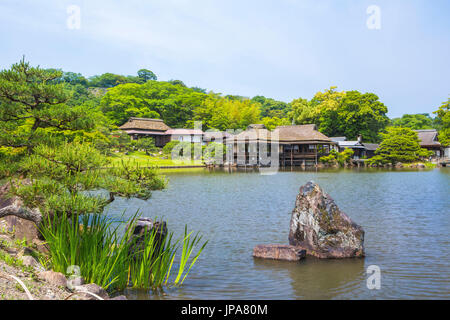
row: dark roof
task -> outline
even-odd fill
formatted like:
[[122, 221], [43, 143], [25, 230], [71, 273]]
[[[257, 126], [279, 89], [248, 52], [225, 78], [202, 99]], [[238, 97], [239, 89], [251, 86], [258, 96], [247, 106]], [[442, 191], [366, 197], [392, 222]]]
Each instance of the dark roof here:
[[367, 150], [371, 151], [375, 151], [379, 146], [379, 144], [367, 143], [362, 143], [363, 145], [366, 149]]
[[341, 141], [345, 141], [348, 139], [345, 137], [330, 137], [331, 140], [336, 142]]
[[420, 141], [420, 145], [423, 147], [430, 146], [440, 146], [440, 144], [437, 139], [437, 137], [438, 133], [436, 129], [429, 129], [427, 130], [414, 130], [418, 135]]
[[144, 130], [165, 131], [172, 129], [164, 123], [161, 119], [139, 118], [131, 117], [126, 123], [119, 127], [120, 129], [124, 130], [133, 129]]
[[[334, 141], [337, 142], [339, 146], [339, 147], [348, 148], [352, 148], [366, 149], [360, 141], [348, 141], [344, 140], [346, 141]], [[333, 141], [335, 140], [331, 140]]]

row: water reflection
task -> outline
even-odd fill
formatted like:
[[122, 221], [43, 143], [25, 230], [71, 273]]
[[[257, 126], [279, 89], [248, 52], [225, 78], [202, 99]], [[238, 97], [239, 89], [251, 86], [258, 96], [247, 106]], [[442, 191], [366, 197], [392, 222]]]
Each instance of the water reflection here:
[[[164, 296], [145, 291], [129, 291], [130, 298], [151, 299], [331, 299], [414, 298], [450, 298], [450, 243], [448, 235], [450, 228], [450, 167], [432, 170], [399, 170], [361, 169], [305, 171], [282, 171], [272, 176], [259, 175], [257, 171], [231, 172], [220, 170], [196, 169], [167, 172], [170, 186], [166, 190], [155, 192], [149, 201], [118, 199], [109, 208], [110, 214], [120, 216], [125, 209], [131, 216], [138, 209], [147, 217], [164, 217], [176, 237], [182, 234], [186, 223], [191, 230], [200, 231], [209, 242], [198, 262], [181, 288], [168, 290]], [[287, 244], [289, 221], [299, 187], [310, 180], [316, 181], [331, 195], [342, 210], [366, 230], [365, 241], [366, 255], [365, 259], [321, 260], [310, 257], [298, 263], [254, 259], [251, 254], [254, 246], [258, 244]], [[380, 266], [382, 273], [382, 290], [367, 290], [365, 268], [372, 264]]]
[[322, 260], [312, 257], [309, 257], [299, 262], [280, 261], [254, 258], [254, 266], [257, 271], [268, 271], [276, 273], [282, 272], [290, 277], [290, 281], [291, 289], [297, 299], [333, 299], [344, 293], [353, 291], [355, 288], [360, 286], [365, 280], [364, 259], [360, 258], [340, 260]]

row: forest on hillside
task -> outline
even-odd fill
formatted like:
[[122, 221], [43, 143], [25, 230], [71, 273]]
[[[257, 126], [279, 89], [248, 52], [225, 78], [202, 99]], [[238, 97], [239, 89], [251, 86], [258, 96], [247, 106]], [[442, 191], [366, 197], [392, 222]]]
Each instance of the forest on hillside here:
[[[388, 108], [375, 93], [362, 93], [356, 90], [346, 91], [339, 91], [337, 87], [331, 87], [316, 93], [310, 100], [300, 97], [289, 102], [280, 101], [260, 95], [252, 97], [228, 95], [197, 87], [190, 87], [180, 80], [159, 81], [156, 74], [147, 69], [140, 69], [135, 76], [106, 73], [88, 78], [79, 73], [64, 71], [60, 69], [44, 69], [56, 75], [50, 82], [63, 86], [68, 98], [64, 103], [70, 108], [87, 110], [95, 114], [98, 123], [104, 123], [105, 127], [113, 128], [122, 125], [131, 117], [142, 117], [163, 119], [165, 123], [174, 128], [193, 128], [195, 121], [202, 121], [203, 130], [212, 129], [222, 130], [233, 129], [245, 129], [249, 124], [261, 123], [271, 130], [280, 125], [315, 123], [323, 134], [330, 136], [344, 136], [351, 141], [361, 134], [365, 142], [380, 142], [382, 133], [390, 126], [410, 128], [414, 130], [435, 128], [439, 130], [443, 129], [443, 116], [436, 111], [434, 117], [428, 113], [418, 114], [406, 114], [399, 118], [389, 119], [387, 115]], [[448, 105], [448, 101], [443, 103], [441, 109]]]

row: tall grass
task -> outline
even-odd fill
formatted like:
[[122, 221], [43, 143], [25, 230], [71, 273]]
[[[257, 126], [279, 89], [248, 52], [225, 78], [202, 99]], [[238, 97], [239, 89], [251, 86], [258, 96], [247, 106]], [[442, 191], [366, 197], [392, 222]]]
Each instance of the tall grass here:
[[[202, 237], [197, 234], [187, 233], [187, 227], [185, 227], [184, 237], [179, 240], [174, 240], [172, 231], [164, 236], [154, 230], [145, 233], [142, 243], [137, 244], [136, 239], [131, 232], [125, 232], [122, 236], [119, 229], [120, 225], [113, 227], [113, 220], [108, 216], [97, 214], [87, 214], [80, 216], [75, 215], [70, 218], [66, 213], [59, 216], [47, 217], [42, 224], [41, 232], [47, 243], [50, 253], [48, 262], [52, 269], [58, 272], [66, 273], [69, 266], [79, 266], [81, 275], [87, 283], [95, 283], [111, 291], [122, 290], [128, 287], [157, 289], [165, 287], [182, 285], [207, 243], [200, 244]], [[126, 222], [132, 229], [137, 219], [137, 213]], [[172, 270], [175, 264], [179, 265], [176, 275], [172, 276]], [[180, 260], [177, 264], [177, 252], [181, 249]], [[195, 254], [193, 248], [199, 248]]]

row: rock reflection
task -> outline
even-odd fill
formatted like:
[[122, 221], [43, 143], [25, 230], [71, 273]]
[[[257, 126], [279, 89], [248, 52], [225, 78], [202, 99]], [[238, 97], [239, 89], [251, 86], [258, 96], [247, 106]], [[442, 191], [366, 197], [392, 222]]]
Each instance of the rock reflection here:
[[342, 294], [348, 293], [358, 287], [365, 285], [365, 271], [364, 267], [365, 263], [363, 258], [335, 259], [319, 259], [310, 256], [299, 262], [291, 262], [254, 258], [254, 267], [258, 270], [271, 271], [275, 273], [283, 272], [289, 276], [291, 281], [292, 292], [296, 299], [329, 299], [338, 298]]

